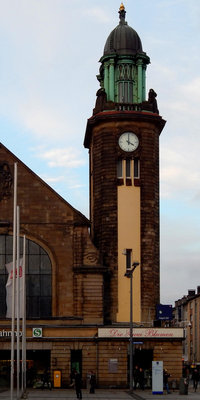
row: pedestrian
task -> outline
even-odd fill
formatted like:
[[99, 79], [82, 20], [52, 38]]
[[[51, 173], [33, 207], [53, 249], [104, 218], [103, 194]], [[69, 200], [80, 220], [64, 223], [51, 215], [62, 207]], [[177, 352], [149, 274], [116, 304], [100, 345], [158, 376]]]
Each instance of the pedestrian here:
[[82, 385], [82, 381], [80, 373], [75, 370], [75, 387], [76, 391], [77, 399], [82, 399], [82, 393], [81, 389]]
[[139, 382], [139, 368], [136, 364], [133, 375], [134, 381], [134, 389], [135, 391]]
[[140, 366], [139, 373], [139, 385], [141, 390], [144, 390], [144, 371]]
[[163, 372], [163, 381], [164, 387], [166, 390], [168, 395], [169, 393], [170, 395], [169, 386], [168, 379], [170, 376], [170, 374], [168, 374], [167, 369], [164, 369]]
[[51, 389], [51, 385], [50, 378], [49, 370], [47, 369], [46, 368], [42, 377], [42, 383], [43, 381], [42, 385], [42, 389], [46, 388], [45, 387], [45, 384], [47, 388]]
[[94, 373], [92, 372], [94, 371], [91, 371], [90, 382], [90, 393], [95, 393], [96, 381], [96, 377]]
[[193, 386], [195, 392], [196, 392], [198, 384], [199, 378], [199, 373], [197, 369], [195, 368], [192, 374]]

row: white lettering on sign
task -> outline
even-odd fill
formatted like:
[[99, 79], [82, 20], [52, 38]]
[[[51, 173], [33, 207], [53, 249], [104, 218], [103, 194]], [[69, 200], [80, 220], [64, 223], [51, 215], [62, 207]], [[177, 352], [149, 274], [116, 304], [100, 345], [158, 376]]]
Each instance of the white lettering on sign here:
[[[12, 331], [7, 331], [3, 329], [4, 330], [0, 330], [0, 337], [11, 337], [12, 335]], [[19, 332], [19, 337], [23, 336], [22, 335], [22, 331]], [[14, 332], [14, 333], [17, 338], [17, 331]]]

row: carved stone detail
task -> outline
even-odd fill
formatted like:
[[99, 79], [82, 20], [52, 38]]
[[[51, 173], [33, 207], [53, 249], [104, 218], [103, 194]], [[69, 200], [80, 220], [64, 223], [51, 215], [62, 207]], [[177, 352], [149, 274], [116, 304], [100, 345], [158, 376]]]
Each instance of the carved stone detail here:
[[92, 252], [92, 251], [90, 252], [86, 252], [84, 255], [84, 264], [87, 265], [94, 265], [98, 264], [98, 260], [99, 256], [98, 256], [97, 252]]
[[0, 164], [0, 201], [8, 198], [11, 196], [11, 191], [13, 180], [9, 165], [5, 162]]

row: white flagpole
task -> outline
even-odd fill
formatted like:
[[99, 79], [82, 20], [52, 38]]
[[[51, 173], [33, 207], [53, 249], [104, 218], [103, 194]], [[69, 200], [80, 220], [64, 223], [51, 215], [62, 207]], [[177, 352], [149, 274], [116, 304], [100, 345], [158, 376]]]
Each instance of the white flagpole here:
[[17, 297], [16, 295], [17, 311], [17, 399], [19, 399], [19, 392], [20, 386], [19, 382], [20, 370], [20, 286], [20, 275], [19, 277], [20, 270], [19, 272], [20, 262], [20, 209], [18, 205], [17, 207], [17, 282], [16, 289]]
[[23, 392], [26, 396], [26, 279], [25, 270], [26, 242], [26, 238], [24, 234], [23, 247], [23, 256], [22, 277], [23, 281], [22, 298], [22, 305], [23, 309], [22, 313], [23, 317], [22, 322], [22, 394]]
[[13, 215], [13, 277], [12, 298], [12, 314], [11, 335], [11, 363], [10, 388], [11, 400], [13, 400], [14, 377], [14, 356], [15, 336], [15, 282], [16, 262], [16, 214], [17, 194], [17, 163], [15, 163], [14, 166], [14, 194]]

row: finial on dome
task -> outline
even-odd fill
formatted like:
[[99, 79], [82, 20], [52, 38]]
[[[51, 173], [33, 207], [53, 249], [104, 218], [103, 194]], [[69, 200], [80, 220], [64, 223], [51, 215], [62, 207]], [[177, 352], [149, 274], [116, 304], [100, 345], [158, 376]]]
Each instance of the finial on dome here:
[[126, 13], [125, 8], [123, 2], [122, 2], [119, 9], [119, 13], [120, 23], [125, 23], [125, 17]]

